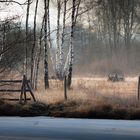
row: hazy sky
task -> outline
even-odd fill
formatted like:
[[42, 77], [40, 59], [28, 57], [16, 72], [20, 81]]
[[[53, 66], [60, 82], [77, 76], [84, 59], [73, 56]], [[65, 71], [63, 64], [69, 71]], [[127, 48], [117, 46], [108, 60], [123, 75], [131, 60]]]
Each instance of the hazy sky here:
[[[26, 6], [21, 6], [17, 4], [13, 4], [15, 3], [9, 5], [5, 5], [1, 3], [0, 4], [0, 20], [3, 20], [8, 17], [12, 17], [18, 15], [21, 17], [18, 20], [22, 22], [24, 24], [25, 24], [26, 18], [26, 10], [27, 6], [25, 5]], [[52, 27], [55, 26], [56, 26], [56, 21], [57, 23], [56, 17], [57, 19], [56, 7], [51, 4], [50, 7], [50, 19]], [[38, 13], [37, 18], [37, 22], [39, 25], [42, 21], [42, 20], [44, 9], [43, 3], [40, 3], [40, 0], [39, 0]], [[33, 3], [31, 5], [29, 19], [29, 26], [33, 26], [34, 12], [35, 4], [35, 0], [33, 0]], [[27, 0], [17, 0], [18, 2], [23, 3]]]

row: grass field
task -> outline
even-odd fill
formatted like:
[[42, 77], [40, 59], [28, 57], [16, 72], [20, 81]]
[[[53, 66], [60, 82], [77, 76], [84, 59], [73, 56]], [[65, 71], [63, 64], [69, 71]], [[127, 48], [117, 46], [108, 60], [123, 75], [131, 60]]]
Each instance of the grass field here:
[[[125, 78], [127, 79], [123, 82], [115, 82], [107, 81], [107, 79], [105, 78], [73, 78], [71, 90], [68, 90], [68, 100], [77, 100], [75, 101], [81, 100], [85, 101], [87, 100], [91, 102], [99, 99], [114, 100], [114, 101], [118, 99], [123, 100], [129, 100], [134, 101], [132, 100], [137, 100], [137, 92], [138, 82], [137, 78]], [[61, 101], [65, 100], [64, 99], [63, 82], [58, 81], [54, 80], [50, 80], [50, 89], [45, 91], [43, 89], [41, 85], [36, 94], [38, 99], [41, 101], [49, 103], [53, 103]]]
[[[69, 100], [65, 101], [64, 96], [63, 86], [63, 82], [56, 80], [50, 80], [50, 89], [46, 90], [47, 91], [43, 90], [43, 85], [40, 83], [38, 90], [35, 93], [36, 98], [38, 102], [36, 103], [31, 103], [24, 105], [22, 105], [12, 104], [13, 116], [15, 112], [15, 116], [17, 112], [15, 108], [19, 108], [18, 109], [18, 115], [23, 116], [41, 115], [59, 117], [64, 117], [87, 118], [102, 118], [125, 119], [140, 119], [140, 101], [138, 101], [137, 96], [138, 79], [136, 78], [126, 78], [125, 81], [121, 82], [113, 82], [109, 81], [108, 82], [106, 78], [73, 78], [72, 82], [72, 86], [70, 90], [69, 89], [67, 95]], [[2, 112], [1, 109], [0, 112]]]

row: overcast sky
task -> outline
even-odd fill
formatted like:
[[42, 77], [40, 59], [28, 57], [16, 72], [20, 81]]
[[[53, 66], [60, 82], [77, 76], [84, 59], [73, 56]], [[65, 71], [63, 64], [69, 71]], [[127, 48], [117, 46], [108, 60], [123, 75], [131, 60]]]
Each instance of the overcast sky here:
[[[1, 3], [0, 4], [0, 20], [3, 20], [8, 17], [12, 17], [18, 15], [21, 17], [18, 20], [22, 22], [24, 24], [25, 24], [26, 18], [26, 10], [27, 6], [25, 5], [26, 6], [21, 6], [17, 4], [13, 4], [15, 3], [8, 5], [8, 6]], [[56, 21], [57, 16], [56, 11], [56, 7], [51, 4], [50, 7], [50, 16], [51, 24], [52, 28], [54, 26], [56, 26], [57, 19]], [[42, 20], [44, 9], [43, 3], [40, 3], [40, 0], [39, 0], [38, 13], [37, 17], [37, 21], [38, 25], [42, 22]], [[29, 26], [33, 26], [34, 12], [35, 4], [35, 0], [34, 0], [32, 4], [31, 5], [29, 19]], [[17, 0], [18, 2], [23, 3], [27, 0]]]

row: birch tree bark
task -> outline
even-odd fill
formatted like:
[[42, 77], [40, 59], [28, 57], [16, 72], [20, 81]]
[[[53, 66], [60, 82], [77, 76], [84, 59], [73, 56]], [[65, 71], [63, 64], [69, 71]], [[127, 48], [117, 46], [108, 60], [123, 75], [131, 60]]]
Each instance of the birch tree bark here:
[[61, 73], [60, 73], [62, 80], [64, 77], [63, 73], [64, 61], [64, 43], [65, 35], [66, 21], [66, 12], [67, 4], [67, 0], [64, 0], [64, 6], [63, 19], [63, 23], [62, 36], [60, 50], [60, 69]]
[[32, 87], [34, 87], [34, 83], [33, 76], [34, 78], [34, 73], [35, 69], [34, 71], [35, 67], [34, 65], [35, 63], [34, 58], [35, 60], [35, 54], [36, 42], [37, 38], [36, 40], [36, 21], [38, 6], [38, 0], [36, 0], [35, 12], [34, 17], [34, 24], [33, 35], [34, 41], [33, 39], [33, 44], [31, 56], [31, 83]]
[[49, 88], [48, 71], [48, 50], [47, 35], [47, 13], [48, 15], [47, 10], [49, 8], [48, 5], [48, 0], [44, 0], [44, 8], [45, 12], [44, 19], [44, 69], [45, 73], [44, 74], [44, 79], [45, 89]]
[[74, 37], [74, 33], [75, 19], [75, 6], [76, 2], [75, 4], [76, 0], [73, 0], [72, 3], [72, 8], [71, 23], [71, 31], [70, 46], [70, 52], [69, 67], [67, 81], [67, 86], [70, 90], [72, 75], [73, 67], [73, 62], [74, 52], [73, 48], [74, 50], [73, 45]]
[[27, 68], [28, 70], [27, 65], [28, 65], [27, 62], [27, 58], [28, 44], [28, 24], [29, 16], [30, 8], [31, 0], [28, 0], [27, 3], [27, 9], [26, 13], [27, 11], [26, 16], [26, 42], [25, 46], [26, 44], [25, 49], [25, 58], [24, 69], [24, 73], [26, 76], [27, 78]]
[[49, 46], [50, 57], [53, 69], [53, 73], [55, 73], [55, 68], [53, 56], [52, 47], [51, 33], [50, 17], [50, 9], [49, 11], [50, 7], [50, 0], [48, 0], [48, 7], [47, 11], [48, 9], [47, 14], [48, 20], [47, 18], [48, 24], [48, 36], [47, 34], [48, 38], [48, 42]]
[[36, 67], [35, 80], [35, 90], [37, 90], [38, 83], [38, 79], [39, 67], [41, 57], [42, 43], [43, 30], [44, 24], [44, 17], [43, 17], [41, 30], [40, 31], [39, 45], [39, 49], [37, 53]]
[[60, 62], [59, 64], [60, 60], [59, 58], [60, 50], [60, 11], [61, 5], [60, 4], [60, 0], [57, 0], [57, 29], [56, 38], [57, 36], [56, 41], [57, 45], [56, 56], [56, 75], [59, 79], [60, 77], [60, 64], [59, 66]]

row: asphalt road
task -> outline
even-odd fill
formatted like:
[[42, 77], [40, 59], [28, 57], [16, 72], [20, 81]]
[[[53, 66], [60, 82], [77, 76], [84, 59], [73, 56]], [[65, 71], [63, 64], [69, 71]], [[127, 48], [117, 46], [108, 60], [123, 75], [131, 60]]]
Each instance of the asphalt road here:
[[24, 118], [16, 117], [0, 117], [0, 140], [140, 140], [140, 121], [132, 121], [112, 120], [95, 120], [89, 119], [60, 119], [56, 118], [38, 117], [30, 117]]

